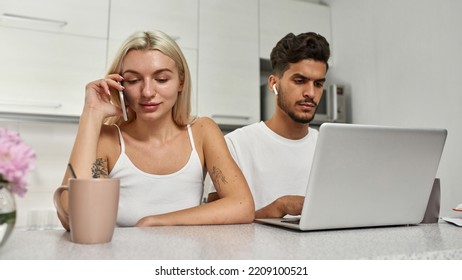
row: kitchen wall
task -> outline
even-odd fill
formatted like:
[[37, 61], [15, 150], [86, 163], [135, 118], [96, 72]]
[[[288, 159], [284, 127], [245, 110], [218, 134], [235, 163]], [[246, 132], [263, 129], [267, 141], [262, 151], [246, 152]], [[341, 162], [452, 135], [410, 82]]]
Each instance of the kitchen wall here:
[[462, 202], [462, 150], [459, 145], [462, 141], [462, 111], [459, 106], [462, 102], [462, 89], [460, 82], [462, 59], [462, 33], [459, 29], [462, 24], [462, 1], [454, 0], [408, 0], [392, 1], [370, 0], [328, 0], [323, 2], [331, 6], [332, 45], [334, 50], [333, 65], [330, 75], [332, 80], [345, 84], [350, 95], [353, 123], [427, 127], [439, 127], [448, 129], [448, 137], [438, 173], [442, 186], [442, 215], [451, 215], [451, 208]]

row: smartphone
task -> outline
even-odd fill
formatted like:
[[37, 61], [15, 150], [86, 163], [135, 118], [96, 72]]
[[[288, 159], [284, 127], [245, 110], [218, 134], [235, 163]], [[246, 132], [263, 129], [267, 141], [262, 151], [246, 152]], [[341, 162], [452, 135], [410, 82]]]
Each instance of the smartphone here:
[[128, 121], [128, 115], [127, 113], [125, 100], [123, 91], [119, 91], [119, 96], [121, 104], [122, 111], [123, 113], [123, 117], [124, 121]]

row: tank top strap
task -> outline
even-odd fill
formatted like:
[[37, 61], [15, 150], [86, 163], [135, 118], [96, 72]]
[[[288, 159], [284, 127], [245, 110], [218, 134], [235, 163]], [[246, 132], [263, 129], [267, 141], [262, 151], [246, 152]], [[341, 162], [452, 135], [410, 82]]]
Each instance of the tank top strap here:
[[121, 148], [121, 153], [125, 153], [125, 146], [121, 131], [119, 127], [115, 124], [113, 125], [117, 128], [119, 136], [119, 140]]
[[187, 124], [188, 135], [189, 137], [193, 152], [194, 151], [197, 149], [195, 149], [195, 145], [193, 136], [190, 124]]

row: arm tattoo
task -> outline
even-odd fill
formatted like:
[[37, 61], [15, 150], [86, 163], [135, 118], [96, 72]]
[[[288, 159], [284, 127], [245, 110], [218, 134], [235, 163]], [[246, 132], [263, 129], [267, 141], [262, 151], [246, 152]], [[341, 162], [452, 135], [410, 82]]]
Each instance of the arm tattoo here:
[[212, 169], [211, 178], [216, 188], [219, 189], [221, 186], [221, 184], [226, 184], [227, 182], [226, 178], [220, 169], [214, 166]]
[[91, 169], [93, 178], [108, 177], [107, 162], [105, 159], [101, 158], [97, 158], [93, 165]]

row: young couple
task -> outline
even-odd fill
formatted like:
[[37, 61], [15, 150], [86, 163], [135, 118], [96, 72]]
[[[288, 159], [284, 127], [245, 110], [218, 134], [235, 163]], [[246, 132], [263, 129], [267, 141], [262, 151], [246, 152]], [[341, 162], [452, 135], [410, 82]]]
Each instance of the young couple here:
[[[323, 85], [328, 67], [329, 45], [325, 38], [315, 33], [289, 34], [280, 40], [271, 53], [273, 72], [268, 78], [269, 86], [273, 89], [277, 103], [274, 115], [268, 120], [239, 129], [223, 137], [222, 133], [214, 121], [208, 118], [191, 118], [190, 113], [191, 80], [187, 63], [178, 45], [167, 35], [159, 31], [135, 33], [126, 40], [119, 51], [105, 78], [91, 82], [86, 86], [85, 101], [74, 146], [69, 161], [80, 178], [107, 177], [120, 179], [120, 194], [117, 226], [141, 226], [220, 224], [251, 223], [255, 217], [281, 217], [287, 214], [299, 214], [302, 208], [309, 168], [318, 132], [308, 127], [322, 95]], [[208, 203], [201, 204], [204, 187], [204, 178], [208, 172], [215, 187], [210, 194]], [[119, 91], [123, 91], [128, 115], [128, 121], [123, 120]], [[64, 227], [69, 230], [67, 217], [58, 216]], [[68, 192], [63, 192], [61, 200], [66, 209]], [[66, 184], [71, 175], [67, 171], [61, 184]]]

